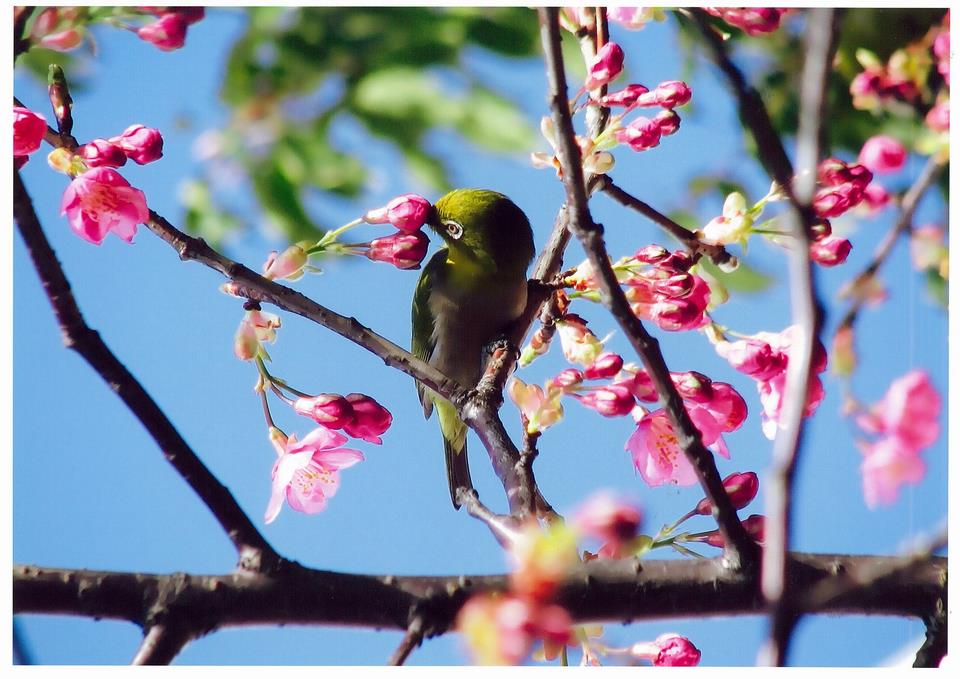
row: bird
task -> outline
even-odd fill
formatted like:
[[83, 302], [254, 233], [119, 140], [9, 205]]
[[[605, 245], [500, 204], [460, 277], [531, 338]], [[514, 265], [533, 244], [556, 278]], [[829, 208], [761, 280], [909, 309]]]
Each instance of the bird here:
[[[412, 303], [412, 353], [468, 389], [476, 385], [480, 377], [485, 346], [500, 336], [523, 311], [527, 300], [527, 268], [534, 255], [533, 233], [528, 218], [515, 203], [502, 193], [481, 189], [454, 189], [437, 200], [425, 224], [442, 238], [444, 246], [433, 255], [421, 272]], [[457, 488], [473, 489], [466, 449], [467, 426], [460, 418], [454, 404], [417, 382], [417, 388], [425, 419], [437, 411], [442, 436], [450, 496], [455, 509], [460, 507], [457, 497]]]

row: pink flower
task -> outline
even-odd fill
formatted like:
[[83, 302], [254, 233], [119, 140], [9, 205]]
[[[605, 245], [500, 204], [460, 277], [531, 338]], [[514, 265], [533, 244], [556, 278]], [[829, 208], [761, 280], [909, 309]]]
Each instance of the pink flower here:
[[872, 181], [863, 192], [863, 204], [865, 204], [871, 213], [876, 212], [885, 207], [890, 203], [891, 197], [884, 187]]
[[724, 358], [737, 370], [760, 381], [768, 380], [786, 371], [788, 356], [781, 351], [776, 350], [767, 342], [751, 338], [732, 342], [721, 342], [715, 345], [716, 352]]
[[658, 146], [662, 132], [659, 122], [640, 116], [635, 119], [628, 125], [616, 131], [615, 136], [618, 142], [628, 144], [632, 150], [639, 152]]
[[[634, 464], [644, 480], [651, 487], [671, 483], [683, 486], [695, 484], [697, 478], [694, 470], [681, 449], [665, 409], [659, 409], [643, 416], [638, 423], [637, 429], [627, 441], [626, 449], [631, 452]], [[702, 435], [703, 443], [708, 446], [714, 444], [720, 437], [722, 431], [703, 409], [695, 408], [690, 414]], [[729, 456], [724, 445], [718, 452], [725, 457]]]
[[603, 343], [590, 331], [585, 320], [574, 314], [566, 314], [556, 321], [557, 332], [560, 337], [563, 352], [567, 361], [585, 366], [590, 366], [597, 360], [603, 350]]
[[372, 240], [364, 254], [373, 261], [386, 262], [402, 270], [418, 269], [427, 251], [429, 244], [429, 239], [421, 231], [407, 232], [398, 231], [393, 235]]
[[182, 7], [138, 7], [138, 9], [148, 12], [157, 16], [162, 16], [168, 14], [179, 14], [189, 24], [197, 23], [205, 17], [205, 8], [194, 6], [184, 6]]
[[45, 35], [39, 40], [39, 45], [46, 48], [58, 51], [69, 51], [79, 46], [83, 40], [83, 34], [78, 30], [74, 28], [70, 28], [65, 30]]
[[13, 106], [13, 156], [26, 156], [38, 150], [40, 146], [47, 128], [45, 117], [24, 107]]
[[934, 443], [939, 435], [939, 418], [941, 403], [939, 395], [924, 371], [914, 370], [892, 382], [882, 400], [871, 407], [868, 412], [858, 417], [857, 422], [867, 433], [888, 435], [897, 438], [905, 447], [918, 450]]
[[132, 242], [138, 224], [148, 222], [149, 212], [143, 192], [131, 186], [121, 175], [111, 168], [94, 168], [76, 177], [67, 188], [61, 201], [61, 214], [67, 215], [69, 223], [75, 233], [91, 243], [100, 244], [110, 231], [128, 242]]
[[897, 171], [902, 168], [906, 160], [907, 152], [903, 145], [898, 140], [886, 135], [878, 135], [870, 138], [865, 142], [860, 152], [858, 161], [875, 173], [889, 173]]
[[143, 165], [155, 161], [162, 157], [163, 139], [161, 133], [156, 129], [146, 127], [140, 124], [135, 124], [130, 126], [120, 135], [109, 139], [108, 141], [119, 146], [128, 157], [138, 164]]
[[949, 100], [945, 100], [935, 105], [928, 113], [925, 118], [926, 125], [933, 131], [942, 132], [949, 130], [950, 114]]
[[586, 90], [594, 90], [612, 81], [619, 75], [623, 68], [624, 54], [622, 49], [616, 42], [607, 42], [596, 54], [588, 68], [588, 75], [584, 85]]
[[611, 107], [617, 106], [632, 107], [637, 101], [640, 96], [645, 94], [650, 90], [641, 84], [629, 84], [623, 89], [606, 95], [600, 98], [599, 103], [604, 106]]
[[341, 429], [354, 419], [354, 409], [350, 402], [342, 396], [335, 394], [322, 394], [312, 397], [301, 397], [294, 402], [293, 407], [298, 414], [311, 418], [316, 422], [331, 429]]
[[477, 594], [470, 598], [459, 611], [455, 626], [462, 634], [476, 663], [482, 665], [514, 665], [519, 663], [527, 656], [537, 638], [553, 645], [565, 645], [572, 637], [571, 629], [572, 621], [566, 610], [558, 605], [526, 600], [512, 595], [498, 596], [487, 594]]
[[722, 19], [730, 25], [738, 27], [751, 36], [755, 36], [772, 32], [778, 29], [783, 15], [787, 13], [789, 9], [777, 8], [753, 7], [740, 8], [704, 7], [707, 12]]
[[[759, 482], [757, 474], [753, 472], [740, 473], [736, 472], [727, 476], [723, 481], [723, 485], [734, 507], [739, 510], [747, 506], [755, 497], [759, 488]], [[713, 508], [712, 502], [705, 497], [697, 505], [694, 512], [700, 515], [711, 515]]]
[[636, 506], [625, 501], [618, 499], [608, 492], [600, 492], [590, 497], [576, 512], [574, 523], [580, 531], [605, 543], [608, 552], [618, 558], [624, 545], [635, 537], [642, 521], [642, 514]]
[[633, 410], [635, 403], [633, 395], [627, 387], [620, 385], [615, 384], [596, 388], [583, 395], [573, 396], [583, 405], [594, 410], [605, 417], [615, 417], [627, 415]]
[[88, 167], [118, 167], [122, 166], [126, 163], [127, 157], [122, 149], [118, 146], [104, 139], [95, 139], [79, 148], [78, 153]]
[[619, 372], [623, 365], [623, 360], [621, 356], [612, 352], [604, 352], [584, 371], [582, 378], [593, 380], [596, 379], [605, 379], [613, 377]]
[[811, 243], [809, 247], [810, 256], [813, 261], [823, 266], [829, 267], [836, 266], [845, 262], [853, 246], [848, 239], [833, 236], [829, 236], [818, 241]]
[[352, 408], [353, 414], [352, 421], [345, 423], [343, 429], [351, 437], [360, 438], [370, 443], [381, 444], [383, 440], [379, 437], [389, 428], [392, 422], [392, 416], [390, 412], [371, 397], [357, 393], [350, 393], [345, 398]]
[[246, 312], [239, 326], [234, 339], [234, 354], [241, 360], [248, 361], [253, 359], [261, 353], [261, 343], [276, 341], [276, 329], [281, 326], [281, 321], [278, 315], [254, 309]]
[[630, 649], [630, 654], [636, 658], [650, 661], [655, 666], [679, 667], [694, 666], [698, 665], [702, 654], [689, 639], [674, 633], [668, 633], [660, 636], [653, 642], [642, 642], [634, 644]]
[[181, 48], [185, 43], [188, 25], [186, 18], [181, 13], [166, 13], [156, 20], [137, 29], [137, 35], [143, 40], [153, 44], [163, 51], [170, 51]]
[[280, 456], [272, 470], [272, 492], [265, 514], [265, 522], [269, 524], [275, 520], [282, 507], [284, 499], [293, 510], [309, 514], [318, 513], [326, 507], [327, 499], [334, 496], [339, 486], [339, 470], [352, 466], [364, 459], [363, 454], [355, 450], [340, 448], [347, 441], [346, 437], [321, 426], [313, 430], [300, 442], [293, 434], [285, 442], [274, 436], [274, 443]]
[[583, 381], [585, 376], [583, 372], [574, 368], [568, 368], [563, 370], [554, 377], [549, 380], [547, 384], [547, 389], [559, 390], [566, 393], [573, 392]]
[[272, 251], [263, 267], [264, 277], [270, 280], [285, 279], [293, 281], [302, 277], [308, 258], [307, 252], [299, 245], [295, 244], [290, 246], [281, 253]]
[[519, 409], [526, 422], [526, 431], [532, 434], [542, 431], [560, 421], [563, 416], [563, 408], [559, 398], [563, 392], [559, 389], [549, 389], [546, 393], [539, 385], [529, 385], [516, 378], [512, 378], [506, 387], [510, 398]]
[[433, 208], [428, 200], [416, 194], [405, 194], [391, 200], [386, 206], [368, 211], [363, 217], [364, 221], [371, 224], [379, 224], [390, 223], [401, 231], [416, 232], [422, 227], [429, 217]]
[[692, 89], [683, 81], [674, 80], [660, 83], [652, 92], [658, 105], [666, 109], [670, 109], [687, 104], [690, 100], [692, 96]]
[[630, 30], [641, 30], [652, 17], [653, 12], [653, 8], [643, 7], [627, 7], [620, 6], [607, 8], [607, 16], [608, 20], [616, 23]]
[[655, 116], [653, 120], [659, 125], [662, 136], [668, 136], [674, 134], [679, 130], [681, 122], [681, 117], [672, 110], [664, 110]]
[[906, 483], [916, 484], [922, 480], [926, 471], [925, 464], [916, 451], [895, 436], [885, 436], [872, 443], [861, 441], [858, 444], [865, 456], [861, 466], [865, 502], [870, 509], [883, 505], [893, 504], [898, 499], [900, 487]]

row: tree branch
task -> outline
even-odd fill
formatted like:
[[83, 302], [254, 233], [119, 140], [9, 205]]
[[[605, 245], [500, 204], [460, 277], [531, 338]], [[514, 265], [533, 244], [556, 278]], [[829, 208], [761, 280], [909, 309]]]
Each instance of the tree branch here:
[[14, 175], [14, 215], [17, 225], [61, 329], [64, 344], [79, 353], [118, 396], [143, 425], [160, 448], [166, 459], [184, 479], [213, 514], [237, 550], [240, 568], [257, 571], [275, 567], [280, 558], [242, 510], [230, 492], [210, 471], [192, 450], [150, 395], [110, 350], [98, 334], [87, 325], [75, 300], [68, 281], [43, 231], [20, 175], [17, 171]]
[[169, 665], [173, 660], [193, 638], [186, 625], [177, 625], [158, 623], [149, 627], [140, 646], [131, 662], [132, 665]]
[[[151, 574], [62, 569], [20, 565], [13, 567], [13, 612], [69, 615], [124, 620], [146, 627], [159, 611], [151, 602], [164, 601], [162, 609], [171, 615], [187, 615], [198, 635], [229, 627], [257, 625], [334, 625], [408, 630], [412, 615], [422, 615], [425, 638], [449, 631], [461, 606], [474, 593], [507, 591], [507, 575], [461, 576], [373, 576], [314, 570], [290, 562], [286, 568], [270, 573], [234, 573], [219, 575]], [[628, 621], [698, 616], [753, 615], [765, 612], [756, 576], [728, 568], [723, 558], [690, 560], [598, 560], [581, 565], [561, 586], [555, 600], [569, 611], [575, 622]], [[878, 579], [867, 586], [840, 591], [811, 613], [887, 615], [923, 618], [932, 614], [946, 597], [947, 559], [933, 556], [895, 578]], [[791, 570], [797, 589], [810, 590], [822, 583], [832, 587], [844, 581], [845, 573], [887, 568], [900, 557], [825, 555], [792, 553]]]
[[398, 666], [403, 665], [412, 651], [422, 643], [423, 639], [423, 618], [418, 616], [414, 618], [397, 648], [388, 661], [389, 666]]
[[724, 489], [712, 455], [703, 444], [700, 432], [692, 422], [672, 381], [657, 342], [646, 330], [632, 311], [611, 267], [603, 239], [602, 228], [593, 222], [587, 203], [587, 196], [568, 101], [556, 8], [540, 8], [541, 36], [544, 48], [550, 89], [549, 101], [557, 133], [558, 151], [567, 198], [568, 228], [578, 237], [597, 274], [603, 303], [611, 312], [642, 361], [665, 405], [680, 446], [694, 468], [700, 482], [713, 505], [714, 514], [726, 545], [725, 554], [734, 569], [753, 564], [757, 555], [757, 547], [740, 523], [735, 510]]
[[796, 205], [789, 223], [795, 246], [788, 251], [793, 324], [800, 329], [799, 341], [791, 346], [784, 392], [791, 396], [785, 400], [780, 419], [780, 429], [774, 443], [771, 473], [767, 483], [765, 511], [762, 589], [770, 610], [768, 640], [760, 655], [764, 665], [784, 666], [791, 637], [797, 618], [792, 601], [795, 592], [788, 590], [787, 556], [792, 512], [792, 493], [802, 437], [807, 394], [812, 377], [814, 353], [822, 324], [823, 308], [818, 296], [809, 253], [809, 228], [814, 218], [812, 203], [815, 191], [823, 122], [826, 109], [826, 93], [838, 36], [840, 15], [835, 9], [815, 8], [808, 11], [805, 35], [805, 59], [801, 79], [799, 127], [797, 137], [797, 159], [798, 175], [794, 186]]

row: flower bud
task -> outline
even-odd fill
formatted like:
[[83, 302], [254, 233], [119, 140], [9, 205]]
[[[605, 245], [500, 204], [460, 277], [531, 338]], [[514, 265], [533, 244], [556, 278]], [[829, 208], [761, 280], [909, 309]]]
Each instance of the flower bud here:
[[608, 42], [599, 50], [589, 66], [587, 79], [584, 86], [588, 90], [594, 90], [612, 81], [619, 75], [623, 68], [624, 54], [622, 49], [616, 42]]
[[848, 239], [830, 236], [810, 244], [810, 255], [811, 259], [822, 266], [830, 267], [838, 265], [845, 262], [853, 246]]
[[40, 146], [47, 128], [45, 117], [24, 107], [13, 106], [13, 155], [18, 156], [26, 156], [38, 150]]
[[574, 396], [581, 404], [596, 411], [604, 417], [616, 417], [630, 414], [636, 404], [632, 392], [626, 387], [619, 384], [612, 384], [607, 386], [600, 387], [581, 396]]
[[418, 231], [428, 219], [433, 208], [428, 200], [416, 194], [405, 194], [391, 200], [386, 206], [368, 211], [363, 217], [364, 221], [371, 224], [377, 224], [390, 223], [401, 231], [412, 232]]
[[860, 152], [858, 161], [874, 173], [892, 173], [902, 168], [906, 160], [907, 152], [903, 145], [898, 140], [886, 135], [878, 135], [870, 138], [865, 142]]
[[623, 89], [600, 98], [599, 103], [604, 106], [609, 107], [621, 106], [626, 107], [632, 107], [640, 96], [645, 94], [650, 90], [641, 84], [629, 84]]
[[688, 371], [686, 372], [670, 372], [671, 380], [676, 387], [678, 392], [683, 399], [693, 401], [697, 403], [708, 403], [713, 397], [712, 380], [707, 376], [695, 371]]
[[653, 91], [658, 105], [668, 109], [672, 109], [678, 106], [682, 106], [689, 102], [692, 96], [692, 92], [689, 86], [685, 82], [673, 80], [660, 83]]
[[659, 123], [646, 117], [640, 116], [634, 120], [628, 125], [616, 131], [615, 136], [618, 142], [628, 144], [632, 150], [639, 152], [655, 147], [659, 144], [662, 133]]
[[400, 269], [418, 269], [427, 251], [429, 244], [429, 240], [422, 232], [418, 231], [407, 233], [401, 231], [389, 236], [375, 239], [369, 243], [369, 247], [365, 254], [370, 260], [386, 262]]
[[389, 428], [392, 422], [392, 416], [390, 412], [371, 397], [357, 393], [350, 393], [345, 398], [352, 407], [354, 418], [349, 422], [345, 423], [343, 430], [349, 435], [355, 438], [360, 438], [370, 443], [381, 444], [383, 440], [379, 437]]
[[138, 164], [143, 165], [157, 160], [162, 157], [163, 139], [161, 133], [156, 129], [146, 127], [140, 124], [130, 125], [120, 136], [111, 137], [108, 141], [119, 146], [128, 157]]
[[654, 117], [654, 122], [658, 124], [662, 136], [668, 136], [674, 134], [679, 130], [681, 122], [681, 117], [670, 108], [661, 112]]
[[181, 13], [168, 13], [162, 15], [159, 19], [137, 29], [137, 35], [143, 40], [151, 43], [163, 51], [171, 51], [183, 47], [186, 37], [188, 22]]
[[[748, 505], [755, 497], [759, 488], [759, 481], [756, 472], [736, 472], [727, 476], [723, 481], [723, 485], [735, 509], [739, 510]], [[702, 515], [711, 515], [713, 507], [712, 502], [707, 498], [703, 498], [696, 506], [695, 513]]]
[[117, 145], [103, 139], [95, 139], [78, 149], [78, 154], [84, 161], [88, 167], [118, 167], [122, 166], [126, 163], [127, 157], [122, 149]]
[[272, 251], [263, 267], [264, 277], [270, 280], [285, 279], [293, 281], [299, 279], [303, 274], [303, 269], [308, 259], [306, 251], [299, 245], [295, 244], [290, 246], [281, 253]]
[[580, 385], [584, 379], [584, 373], [574, 368], [567, 368], [560, 372], [548, 382], [547, 387], [558, 389], [563, 392], [568, 393]]
[[623, 365], [623, 360], [621, 356], [612, 352], [603, 352], [591, 365], [587, 367], [583, 374], [584, 379], [605, 379], [613, 377], [619, 372]]
[[672, 633], [660, 635], [655, 641], [637, 643], [630, 647], [630, 654], [636, 658], [650, 661], [655, 666], [666, 666], [670, 667], [695, 666], [699, 664], [702, 653], [685, 637]]
[[293, 407], [298, 414], [311, 418], [316, 422], [331, 429], [340, 429], [353, 421], [354, 417], [354, 409], [350, 402], [342, 396], [335, 394], [321, 394], [316, 396], [299, 398], [294, 402]]
[[642, 521], [642, 514], [636, 506], [615, 497], [609, 493], [602, 492], [590, 497], [577, 511], [573, 523], [585, 534], [599, 539], [605, 543], [613, 543], [619, 546], [635, 537]]

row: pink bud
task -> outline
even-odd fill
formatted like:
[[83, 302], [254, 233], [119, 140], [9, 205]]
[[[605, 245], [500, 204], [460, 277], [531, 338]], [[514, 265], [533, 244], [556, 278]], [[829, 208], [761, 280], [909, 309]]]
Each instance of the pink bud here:
[[711, 379], [701, 373], [695, 371], [679, 372], [670, 372], [671, 379], [681, 397], [686, 400], [690, 400], [699, 403], [708, 403], [714, 397]]
[[666, 259], [671, 253], [663, 247], [655, 244], [651, 244], [640, 249], [632, 256], [643, 263], [652, 264], [658, 263]]
[[949, 99], [935, 105], [928, 113], [925, 118], [926, 125], [933, 131], [941, 132], [949, 130], [949, 121], [950, 117], [949, 110]]
[[865, 142], [859, 154], [859, 162], [870, 170], [876, 173], [892, 173], [902, 168], [906, 160], [907, 152], [903, 145], [895, 139], [886, 135], [878, 135], [872, 137]]
[[654, 402], [658, 401], [659, 397], [658, 393], [649, 374], [643, 370], [639, 370], [627, 378], [614, 383], [615, 386], [623, 386], [630, 390], [631, 392], [638, 400], [646, 402]]
[[838, 265], [845, 262], [853, 246], [848, 239], [832, 236], [810, 244], [810, 253], [811, 259], [822, 266], [830, 267]]
[[695, 666], [699, 664], [702, 653], [686, 638], [674, 633], [668, 633], [660, 636], [653, 642], [643, 642], [637, 643], [630, 647], [630, 654], [636, 658], [650, 661], [655, 666], [679, 667], [686, 666]]
[[[758, 475], [754, 472], [741, 473], [737, 472], [729, 475], [723, 480], [723, 485], [735, 509], [741, 509], [748, 505], [755, 497], [759, 488]], [[713, 506], [709, 498], [703, 498], [697, 505], [695, 512], [701, 515], [711, 515]]]
[[612, 81], [619, 75], [623, 68], [624, 54], [622, 48], [614, 42], [607, 42], [598, 52], [594, 58], [588, 70], [588, 76], [584, 86], [588, 90], [596, 89]]
[[635, 537], [642, 521], [642, 514], [638, 508], [605, 492], [601, 492], [588, 499], [577, 511], [574, 521], [578, 528], [587, 535], [600, 539], [602, 542], [619, 546]]
[[69, 29], [49, 34], [41, 38], [39, 42], [40, 46], [57, 51], [68, 51], [77, 47], [83, 42], [83, 34], [76, 29]]
[[689, 102], [692, 96], [692, 92], [689, 86], [683, 81], [665, 81], [657, 86], [653, 92], [656, 98], [657, 104], [665, 108], [670, 109], [684, 105]]
[[354, 418], [354, 409], [350, 402], [342, 396], [335, 394], [321, 394], [310, 398], [299, 398], [294, 402], [293, 407], [298, 414], [311, 418], [316, 422], [331, 429], [339, 429], [352, 422]]
[[47, 128], [45, 117], [24, 107], [13, 106], [13, 155], [18, 156], [26, 156], [38, 150], [40, 146]]
[[103, 139], [95, 139], [90, 142], [79, 149], [77, 154], [81, 156], [88, 167], [118, 167], [122, 166], [126, 163], [127, 157], [122, 148], [115, 144]]
[[661, 329], [672, 331], [680, 331], [696, 329], [708, 322], [704, 315], [706, 304], [701, 304], [697, 301], [686, 298], [661, 299], [650, 307], [650, 317]]
[[821, 218], [811, 225], [810, 230], [810, 237], [812, 241], [817, 241], [831, 235], [832, 231], [832, 227], [829, 220]]
[[370, 260], [386, 262], [400, 269], [418, 269], [427, 251], [429, 240], [422, 232], [418, 231], [412, 233], [398, 232], [390, 236], [375, 239], [369, 243], [369, 248], [365, 254]]
[[630, 146], [632, 150], [640, 152], [655, 147], [659, 144], [662, 132], [659, 123], [646, 117], [640, 116], [634, 120], [628, 125], [616, 131], [615, 136], [618, 142], [624, 143]]
[[890, 203], [891, 197], [884, 187], [873, 181], [863, 192], [863, 201], [872, 213], [885, 207]]
[[671, 109], [663, 111], [655, 116], [654, 121], [660, 126], [661, 135], [668, 136], [677, 132], [680, 128], [681, 120], [680, 116]]
[[428, 219], [432, 210], [430, 202], [416, 194], [405, 194], [390, 201], [386, 206], [369, 211], [363, 216], [363, 220], [368, 223], [375, 224], [389, 223], [402, 231], [415, 232], [419, 230]]
[[604, 417], [615, 417], [629, 414], [635, 406], [635, 402], [632, 392], [626, 387], [619, 384], [613, 384], [606, 386], [600, 387], [582, 396], [575, 396], [583, 405], [596, 411]]
[[553, 387], [559, 389], [564, 392], [568, 392], [580, 385], [584, 379], [584, 374], [579, 370], [572, 368], [566, 368], [549, 381], [548, 388]]
[[188, 24], [184, 16], [178, 13], [169, 13], [161, 16], [158, 20], [137, 29], [137, 35], [143, 40], [153, 44], [163, 51], [170, 51], [184, 47]]
[[679, 251], [668, 252], [667, 256], [657, 262], [657, 267], [664, 269], [671, 269], [675, 271], [687, 271], [693, 264], [692, 257], [686, 251], [678, 250]]
[[614, 376], [619, 372], [623, 364], [623, 358], [614, 352], [603, 352], [584, 372], [583, 377], [587, 379], [606, 379]]
[[128, 157], [138, 164], [143, 165], [157, 160], [162, 157], [163, 140], [161, 133], [156, 128], [148, 128], [140, 124], [130, 125], [120, 136], [111, 137], [108, 141], [119, 146]]
[[[763, 544], [765, 517], [761, 515], [752, 515], [740, 522], [750, 537], [759, 544]], [[724, 548], [724, 543], [723, 539], [718, 530], [714, 531], [705, 537], [703, 541], [712, 546], [719, 548]]]
[[290, 246], [281, 253], [274, 251], [269, 255], [263, 269], [265, 278], [272, 280], [280, 279], [297, 280], [302, 276], [304, 267], [308, 260], [308, 253], [300, 246], [295, 244]]
[[343, 428], [346, 433], [355, 438], [360, 438], [370, 443], [381, 444], [383, 440], [379, 437], [389, 428], [392, 422], [392, 416], [390, 412], [371, 397], [357, 393], [347, 394], [346, 399], [352, 407], [354, 416], [353, 420], [345, 424]]
[[630, 107], [634, 105], [639, 97], [649, 91], [646, 87], [640, 84], [629, 84], [623, 89], [600, 98], [599, 103], [604, 106], [611, 107], [617, 106]]

